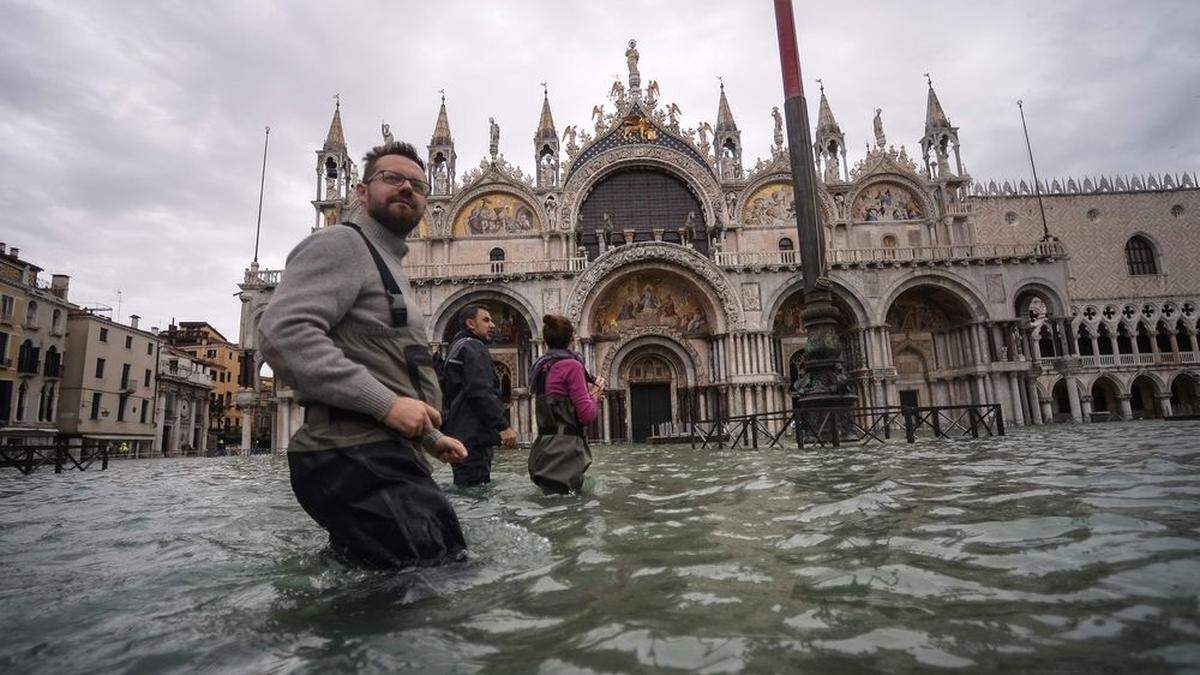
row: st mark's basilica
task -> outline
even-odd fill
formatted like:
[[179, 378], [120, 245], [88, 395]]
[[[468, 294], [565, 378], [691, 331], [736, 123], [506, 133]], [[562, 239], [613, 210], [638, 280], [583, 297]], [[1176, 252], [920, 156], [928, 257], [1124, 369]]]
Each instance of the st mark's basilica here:
[[[753, 112], [774, 119], [774, 144], [767, 158], [745, 156], [738, 123], [722, 83], [713, 122], [682, 129], [677, 105], [660, 99], [658, 82], [642, 78], [635, 41], [625, 49], [626, 81], [616, 81], [589, 122], [557, 127], [546, 95], [539, 120], [531, 120], [536, 176], [528, 176], [499, 154], [499, 128], [490, 121], [490, 155], [461, 174], [445, 99], [436, 115], [426, 159], [432, 192], [420, 229], [411, 235], [408, 271], [435, 349], [456, 332], [455, 313], [470, 302], [486, 305], [497, 322], [496, 379], [516, 427], [526, 438], [534, 431], [526, 371], [544, 348], [540, 323], [543, 313], [563, 313], [578, 326], [578, 345], [592, 371], [610, 383], [591, 437], [601, 441], [639, 441], [693, 419], [789, 408], [789, 387], [803, 369], [804, 307], [790, 170], [779, 109]], [[852, 386], [860, 405], [939, 405], [998, 402], [1008, 424], [1082, 423], [1200, 413], [1197, 323], [1200, 307], [1195, 226], [1200, 204], [1194, 173], [1057, 179], [1041, 183], [1045, 223], [1030, 180], [978, 181], [968, 171], [970, 136], [953, 125], [930, 83], [924, 134], [911, 147], [887, 136], [882, 111], [876, 110], [867, 153], [851, 165], [845, 135], [822, 89], [814, 134], [824, 258], [843, 320], [840, 331]], [[314, 229], [336, 224], [352, 203], [358, 169], [350, 152], [337, 109], [318, 155]], [[302, 422], [302, 412], [285, 382], [268, 391], [244, 390], [237, 398], [244, 415], [272, 415], [273, 447], [281, 450]], [[255, 367], [254, 326], [282, 271], [250, 267], [241, 285], [241, 346]]]

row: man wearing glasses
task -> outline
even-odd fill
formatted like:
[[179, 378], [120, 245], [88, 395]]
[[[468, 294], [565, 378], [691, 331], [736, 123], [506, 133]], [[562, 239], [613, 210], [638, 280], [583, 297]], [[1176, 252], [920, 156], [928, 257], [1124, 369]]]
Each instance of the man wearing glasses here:
[[374, 148], [364, 159], [364, 180], [356, 188], [359, 204], [341, 224], [312, 233], [289, 254], [284, 274], [259, 324], [259, 349], [277, 376], [293, 387], [305, 409], [305, 423], [289, 443], [288, 454], [292, 486], [300, 504], [316, 522], [329, 531], [332, 549], [350, 560], [374, 567], [430, 566], [464, 558], [465, 543], [456, 513], [431, 475], [426, 453], [444, 462], [459, 462], [468, 455], [461, 442], [438, 431], [443, 398], [433, 369], [423, 317], [409, 302], [414, 295], [401, 264], [408, 250], [404, 239], [420, 222], [430, 189], [421, 159], [409, 143], [392, 143]]

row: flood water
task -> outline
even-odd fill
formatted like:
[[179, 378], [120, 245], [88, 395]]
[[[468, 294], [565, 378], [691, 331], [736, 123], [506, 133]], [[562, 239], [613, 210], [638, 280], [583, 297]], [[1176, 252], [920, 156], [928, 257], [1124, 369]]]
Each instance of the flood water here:
[[696, 450], [675, 446], [597, 447], [589, 495], [544, 498], [525, 477], [523, 452], [501, 453], [490, 488], [451, 492], [473, 550], [468, 564], [414, 573], [369, 572], [345, 567], [327, 554], [325, 536], [293, 502], [284, 459], [267, 457], [114, 461], [107, 472], [0, 474], [0, 667], [3, 672], [478, 672], [808, 672], [933, 669], [1172, 672], [1200, 667], [1200, 423], [1146, 422], [1021, 431], [1000, 439], [833, 450]]

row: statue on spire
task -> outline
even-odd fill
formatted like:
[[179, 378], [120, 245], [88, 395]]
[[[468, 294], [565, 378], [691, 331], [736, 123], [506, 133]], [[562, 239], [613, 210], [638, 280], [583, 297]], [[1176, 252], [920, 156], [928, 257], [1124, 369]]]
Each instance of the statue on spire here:
[[782, 149], [784, 140], [783, 131], [783, 122], [781, 114], [778, 107], [774, 106], [772, 111], [772, 115], [774, 122], [774, 135], [773, 133], [774, 147], [777, 149]]
[[490, 139], [489, 150], [492, 161], [495, 161], [498, 155], [499, 145], [500, 129], [494, 120], [494, 118], [489, 117], [490, 133]]
[[625, 53], [629, 75], [629, 89], [631, 97], [636, 101], [640, 98], [640, 74], [638, 70], [638, 62], [640, 55], [636, 47], [636, 40], [630, 39], [628, 43], [628, 47]]
[[886, 146], [886, 136], [884, 132], [881, 116], [882, 112], [881, 108], [877, 108], [873, 123], [876, 146], [879, 149], [884, 149]]
[[394, 137], [390, 129], [390, 125], [385, 122], [381, 122], [381, 129], [383, 140], [383, 145], [391, 145], [394, 141]]

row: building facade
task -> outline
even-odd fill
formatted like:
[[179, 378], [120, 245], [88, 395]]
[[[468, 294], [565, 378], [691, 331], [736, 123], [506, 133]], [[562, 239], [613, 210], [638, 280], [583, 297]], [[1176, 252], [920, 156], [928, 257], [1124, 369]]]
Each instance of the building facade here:
[[211, 368], [205, 360], [195, 358], [182, 350], [166, 345], [161, 345], [157, 371], [155, 452], [164, 456], [205, 455], [208, 450], [209, 424], [208, 420], [214, 385]]
[[91, 309], [74, 309], [67, 317], [67, 348], [70, 358], [66, 360], [58, 411], [59, 431], [69, 435], [113, 442], [114, 451], [138, 456], [148, 454], [154, 450], [156, 434], [155, 403], [156, 399], [159, 341], [158, 335], [139, 329], [137, 315], [130, 316], [130, 325], [121, 324]]
[[[415, 295], [409, 304], [425, 315], [434, 347], [444, 346], [456, 330], [454, 315], [470, 302], [486, 305], [496, 320], [496, 379], [520, 433], [536, 432], [527, 378], [529, 366], [543, 351], [541, 316], [563, 313], [577, 325], [578, 346], [591, 370], [609, 383], [592, 436], [603, 441], [644, 440], [661, 424], [790, 407], [790, 386], [804, 371], [803, 294], [790, 169], [780, 112], [773, 110], [774, 144], [753, 166], [745, 164], [740, 132], [723, 84], [716, 97], [714, 121], [682, 129], [677, 105], [660, 100], [658, 82], [642, 83], [635, 43], [626, 52], [627, 79], [613, 82], [607, 105], [595, 105], [590, 123], [556, 128], [547, 93], [533, 133], [534, 177], [521, 172], [500, 154], [500, 127], [491, 122], [489, 156], [460, 177], [444, 98], [427, 149], [428, 180], [433, 188], [425, 218], [411, 237], [407, 264]], [[1197, 410], [1197, 299], [1195, 223], [1200, 204], [1195, 175], [1055, 182], [1042, 185], [1045, 225], [1028, 183], [976, 182], [965, 166], [960, 138], [931, 85], [926, 89], [926, 129], [912, 153], [888, 139], [880, 110], [876, 111], [868, 151], [851, 167], [845, 137], [822, 88], [815, 137], [822, 252], [841, 318], [840, 331], [851, 385], [861, 405], [999, 404], [1011, 425], [1164, 415]], [[331, 226], [356, 205], [349, 189], [359, 179], [345, 141], [338, 110], [318, 155], [316, 227]], [[253, 342], [254, 326], [282, 272], [251, 267], [243, 279], [241, 344], [251, 367], [262, 367]], [[303, 418], [283, 382], [274, 391], [276, 449], [284, 446]], [[247, 406], [267, 395], [246, 389], [241, 396]]]
[[68, 302], [69, 277], [55, 274], [47, 285], [39, 277], [42, 268], [19, 257], [19, 249], [0, 244], [0, 443], [17, 444], [50, 444], [56, 435], [57, 409], [63, 386], [63, 370], [67, 346], [66, 334], [68, 312], [75, 307]]
[[[236, 396], [242, 381], [242, 367], [241, 350], [225, 338], [215, 327], [204, 321], [184, 321], [177, 324], [173, 323], [160, 335], [164, 342], [204, 364], [209, 370], [211, 382], [209, 421], [211, 433], [215, 434], [223, 445], [237, 445], [251, 428], [243, 425], [244, 416], [237, 407]], [[248, 439], [242, 447], [249, 447]]]

